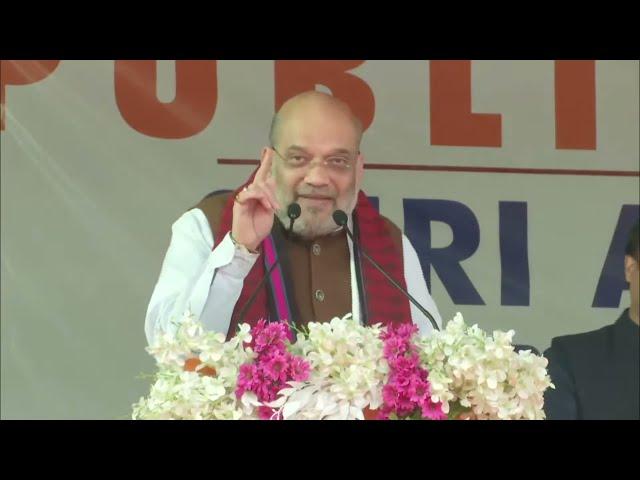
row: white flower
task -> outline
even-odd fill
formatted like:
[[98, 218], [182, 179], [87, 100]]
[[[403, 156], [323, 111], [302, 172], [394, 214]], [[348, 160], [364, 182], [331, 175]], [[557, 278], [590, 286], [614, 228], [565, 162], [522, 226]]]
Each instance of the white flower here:
[[[158, 366], [155, 383], [151, 387], [149, 395], [134, 404], [132, 418], [137, 419], [230, 419], [255, 418], [255, 404], [240, 403], [235, 394], [239, 366], [250, 360], [250, 353], [243, 349], [243, 341], [250, 341], [249, 325], [241, 325], [238, 336], [226, 343], [225, 336], [218, 333], [206, 332], [200, 323], [188, 313], [180, 324], [175, 337], [167, 334], [160, 335], [154, 345], [147, 349], [156, 359]], [[185, 360], [195, 358], [201, 363], [195, 371], [184, 371]], [[216, 372], [214, 376], [199, 374], [205, 366]]]
[[458, 313], [447, 325], [444, 330], [418, 340], [423, 362], [428, 366], [433, 401], [441, 400], [445, 412], [450, 412], [450, 403], [456, 403], [463, 407], [471, 408], [478, 419], [495, 419], [544, 418], [543, 405], [543, 392], [552, 384], [546, 370], [547, 360], [528, 351], [516, 353], [511, 342], [515, 332], [511, 330], [507, 332], [495, 331], [489, 337], [476, 325], [469, 327], [465, 325], [462, 315]]
[[381, 390], [388, 372], [388, 368], [382, 358], [382, 344], [379, 326], [365, 327], [361, 325], [349, 314], [342, 318], [337, 317], [326, 323], [309, 323], [307, 336], [300, 335], [293, 349], [296, 354], [304, 356], [310, 364], [311, 368], [309, 381], [303, 382], [290, 382], [290, 388], [281, 389], [279, 399], [268, 405], [278, 409], [284, 419], [364, 419], [362, 410], [371, 404], [371, 408], [378, 408], [382, 402]]

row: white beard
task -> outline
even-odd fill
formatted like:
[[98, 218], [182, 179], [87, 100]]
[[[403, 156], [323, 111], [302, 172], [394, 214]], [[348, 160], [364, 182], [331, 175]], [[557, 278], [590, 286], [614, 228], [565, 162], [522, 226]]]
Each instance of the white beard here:
[[[321, 220], [317, 217], [321, 214], [319, 210], [314, 208], [303, 208], [300, 217], [295, 220], [293, 227], [293, 233], [305, 239], [312, 239], [330, 234], [340, 229], [333, 219], [332, 214]], [[284, 226], [288, 229], [290, 224], [290, 220], [285, 209], [276, 211], [277, 216]], [[347, 207], [342, 209], [350, 216], [355, 207], [357, 196], [354, 194]], [[282, 205], [289, 205], [292, 201], [282, 201], [278, 194], [278, 199]], [[339, 209], [340, 205], [336, 205], [334, 209]]]

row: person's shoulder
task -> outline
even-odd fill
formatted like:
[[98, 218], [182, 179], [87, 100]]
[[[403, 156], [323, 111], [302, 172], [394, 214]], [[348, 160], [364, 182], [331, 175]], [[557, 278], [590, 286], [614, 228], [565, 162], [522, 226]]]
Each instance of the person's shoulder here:
[[204, 197], [194, 206], [189, 210], [197, 209], [201, 210], [204, 214], [210, 226], [213, 233], [217, 232], [222, 216], [223, 211], [227, 203], [229, 198], [233, 193], [233, 191], [223, 190], [215, 191], [208, 194]]
[[613, 334], [615, 324], [610, 324], [595, 330], [579, 333], [559, 336], [552, 338], [550, 350], [557, 349], [561, 349], [566, 352], [574, 352], [579, 351], [584, 352], [593, 351], [599, 349], [606, 344], [606, 340]]
[[225, 205], [228, 199], [233, 193], [233, 191], [225, 190], [218, 190], [210, 193], [205, 196], [195, 205], [191, 208], [197, 208], [205, 212], [211, 210], [215, 210], [221, 212]]

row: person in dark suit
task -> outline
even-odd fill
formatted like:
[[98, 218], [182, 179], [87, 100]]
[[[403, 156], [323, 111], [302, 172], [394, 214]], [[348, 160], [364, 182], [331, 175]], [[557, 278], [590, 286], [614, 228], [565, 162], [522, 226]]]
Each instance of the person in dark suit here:
[[639, 318], [639, 224], [635, 223], [625, 251], [624, 267], [626, 280], [629, 284], [631, 301], [630, 307], [624, 310], [616, 322], [597, 330], [579, 334], [555, 337], [545, 355], [549, 362], [548, 370], [556, 389], [549, 388], [545, 393], [545, 411], [547, 418], [552, 420], [573, 419], [640, 419], [639, 352], [640, 337]]

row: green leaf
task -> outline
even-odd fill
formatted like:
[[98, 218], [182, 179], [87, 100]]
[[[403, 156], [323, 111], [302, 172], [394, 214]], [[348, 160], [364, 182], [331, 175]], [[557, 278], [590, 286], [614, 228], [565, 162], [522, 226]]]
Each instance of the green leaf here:
[[466, 407], [462, 406], [459, 402], [450, 402], [449, 405], [449, 409], [448, 418], [450, 419], [454, 419], [458, 418], [461, 414], [470, 412], [472, 410], [471, 407]]

